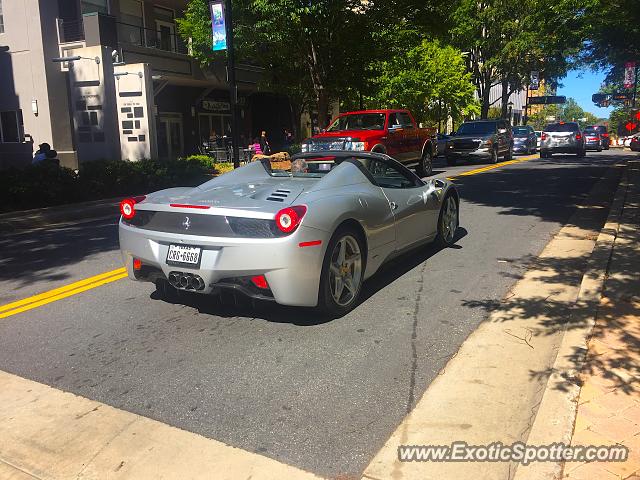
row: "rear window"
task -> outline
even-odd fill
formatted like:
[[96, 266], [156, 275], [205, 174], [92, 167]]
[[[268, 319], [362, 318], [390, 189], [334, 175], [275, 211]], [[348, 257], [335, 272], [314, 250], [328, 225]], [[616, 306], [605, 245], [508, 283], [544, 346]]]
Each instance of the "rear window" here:
[[515, 126], [517, 127], [513, 127], [513, 134], [516, 136], [526, 136], [529, 134], [529, 130], [527, 127], [523, 126]]
[[467, 123], [463, 123], [459, 128], [457, 132], [458, 135], [481, 134], [489, 134], [496, 133], [497, 129], [497, 122], [471, 122]]
[[546, 132], [578, 132], [579, 130], [578, 124], [573, 122], [568, 122], [566, 123], [556, 123], [547, 125], [544, 130]]
[[601, 133], [599, 134], [607, 133], [607, 126], [597, 125], [595, 126], [587, 126], [584, 130], [585, 132], [590, 133]]

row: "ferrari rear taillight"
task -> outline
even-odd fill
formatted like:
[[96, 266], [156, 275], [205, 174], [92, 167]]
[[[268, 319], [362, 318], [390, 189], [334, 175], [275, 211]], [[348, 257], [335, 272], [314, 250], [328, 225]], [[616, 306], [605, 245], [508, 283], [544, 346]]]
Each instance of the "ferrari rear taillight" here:
[[543, 141], [547, 140], [548, 136], [546, 133], [542, 133], [541, 136], [541, 140]]
[[268, 289], [269, 287], [268, 283], [264, 275], [257, 275], [251, 277], [251, 282], [258, 288], [264, 290]]
[[608, 133], [602, 133], [601, 136], [606, 138], [610, 136], [609, 135]]
[[140, 203], [145, 200], [146, 196], [138, 196], [134, 197], [125, 199], [120, 202], [120, 212], [123, 218], [127, 220], [131, 220], [135, 215], [135, 204]]
[[575, 136], [576, 140], [580, 140], [582, 137], [583, 136], [579, 133], [578, 132]]
[[296, 230], [302, 219], [306, 213], [307, 207], [303, 205], [299, 206], [288, 207], [281, 210], [276, 214], [275, 219], [276, 225], [281, 232], [285, 233], [291, 233]]

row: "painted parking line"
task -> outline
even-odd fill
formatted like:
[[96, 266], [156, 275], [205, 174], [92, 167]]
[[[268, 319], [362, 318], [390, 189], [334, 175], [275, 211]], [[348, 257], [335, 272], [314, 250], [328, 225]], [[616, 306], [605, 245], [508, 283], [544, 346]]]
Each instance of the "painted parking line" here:
[[[128, 277], [125, 268], [121, 268], [98, 275], [52, 290], [8, 304], [0, 306], [0, 319], [21, 313], [86, 291]], [[538, 158], [535, 154], [534, 156], [524, 157], [463, 172], [459, 174], [447, 178], [451, 180], [459, 177], [472, 175], [488, 171], [497, 168], [530, 160]]]
[[14, 302], [0, 306], [0, 319], [4, 318], [36, 308], [103, 285], [125, 278], [127, 275], [125, 268], [120, 268], [84, 279], [80, 281]]

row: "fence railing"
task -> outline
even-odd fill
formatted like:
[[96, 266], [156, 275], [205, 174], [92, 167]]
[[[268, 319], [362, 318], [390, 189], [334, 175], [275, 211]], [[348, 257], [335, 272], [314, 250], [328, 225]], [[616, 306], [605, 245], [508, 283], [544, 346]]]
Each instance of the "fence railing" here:
[[156, 49], [175, 53], [184, 54], [188, 54], [188, 48], [180, 36], [172, 32], [167, 28], [160, 27], [156, 30], [116, 21], [118, 30], [118, 38], [120, 43]]

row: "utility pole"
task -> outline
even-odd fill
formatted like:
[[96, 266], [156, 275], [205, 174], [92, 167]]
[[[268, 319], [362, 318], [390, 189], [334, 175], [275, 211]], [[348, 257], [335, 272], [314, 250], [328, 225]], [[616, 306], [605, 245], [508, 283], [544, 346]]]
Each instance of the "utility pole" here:
[[232, 155], [234, 168], [240, 167], [239, 160], [239, 131], [238, 100], [237, 87], [235, 75], [236, 71], [235, 66], [234, 43], [232, 8], [232, 4], [231, 0], [225, 0], [227, 47], [227, 74], [230, 92], [230, 103], [232, 118], [231, 132], [232, 136]]

